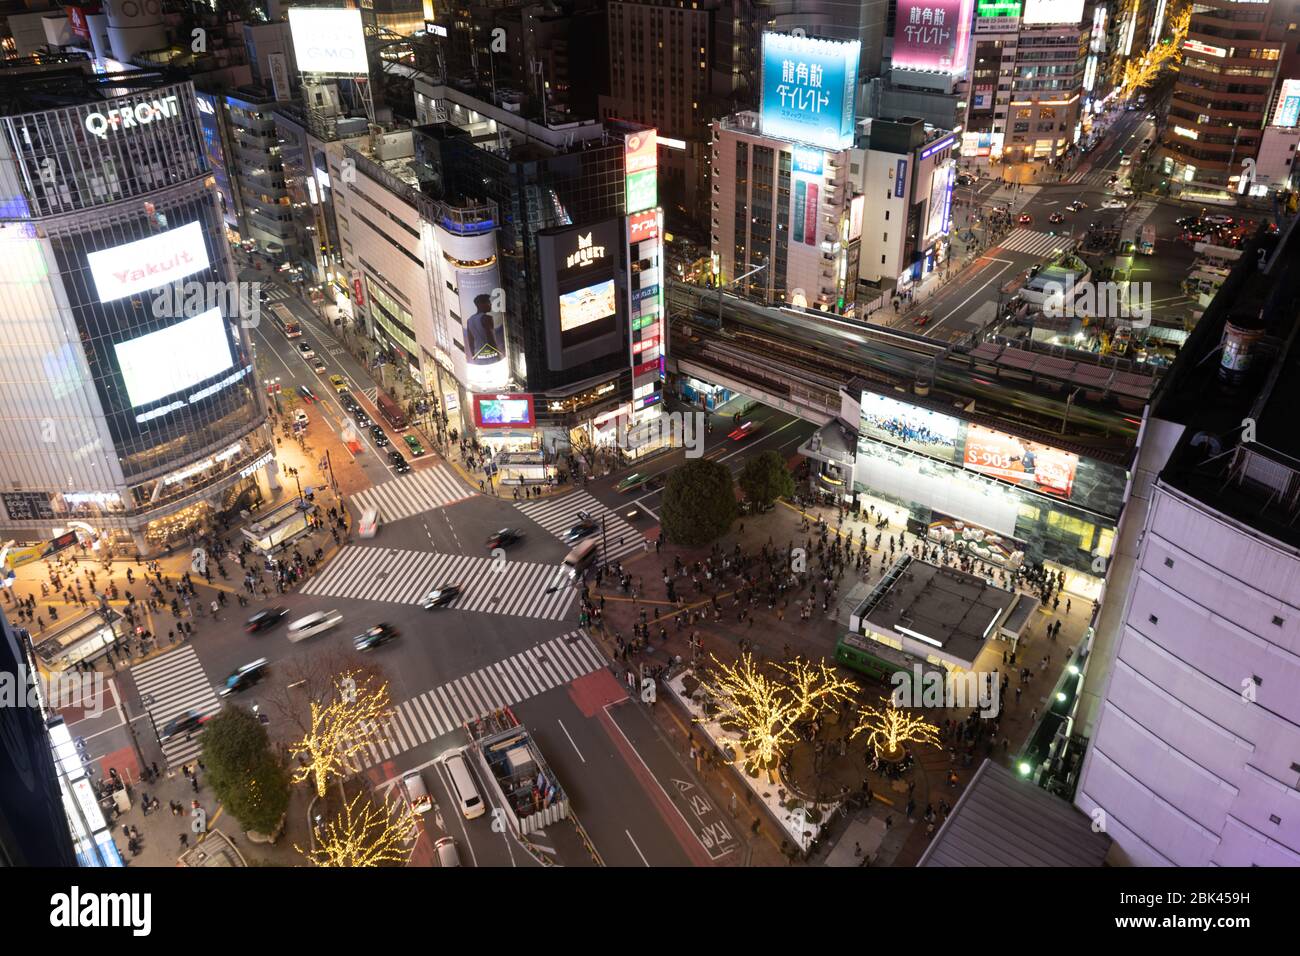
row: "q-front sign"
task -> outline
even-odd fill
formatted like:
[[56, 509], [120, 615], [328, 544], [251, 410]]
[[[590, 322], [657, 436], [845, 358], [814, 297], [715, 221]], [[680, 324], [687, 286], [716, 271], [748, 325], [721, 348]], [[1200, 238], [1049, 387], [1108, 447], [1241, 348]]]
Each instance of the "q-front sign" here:
[[147, 125], [159, 120], [178, 116], [180, 112], [179, 101], [177, 95], [170, 95], [164, 98], [132, 104], [89, 113], [84, 120], [84, 126], [89, 133], [102, 139], [107, 139], [110, 130], [117, 130]]

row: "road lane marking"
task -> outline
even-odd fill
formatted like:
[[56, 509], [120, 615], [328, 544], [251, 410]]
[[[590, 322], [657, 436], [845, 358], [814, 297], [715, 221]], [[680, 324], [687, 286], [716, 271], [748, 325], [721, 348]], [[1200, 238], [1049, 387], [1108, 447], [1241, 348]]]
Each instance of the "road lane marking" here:
[[625, 829], [625, 833], [646, 867], [650, 866], [644, 855], [628, 830]]
[[571, 735], [564, 724], [563, 721], [557, 718], [557, 722], [564, 732], [570, 743], [582, 762], [586, 763], [585, 758], [577, 746]]

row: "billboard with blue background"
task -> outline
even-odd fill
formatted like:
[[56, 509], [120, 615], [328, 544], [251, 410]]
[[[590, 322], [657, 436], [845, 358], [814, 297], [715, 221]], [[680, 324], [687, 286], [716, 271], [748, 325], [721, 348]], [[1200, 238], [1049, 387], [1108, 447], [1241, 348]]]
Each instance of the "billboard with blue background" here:
[[857, 77], [861, 41], [835, 41], [773, 33], [763, 33], [763, 64], [761, 131], [765, 135], [836, 150], [852, 147], [854, 138]]

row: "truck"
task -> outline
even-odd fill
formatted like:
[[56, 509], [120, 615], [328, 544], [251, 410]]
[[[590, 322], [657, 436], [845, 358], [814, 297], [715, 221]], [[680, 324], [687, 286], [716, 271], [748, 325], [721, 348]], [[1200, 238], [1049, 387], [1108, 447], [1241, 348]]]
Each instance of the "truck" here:
[[1144, 225], [1140, 232], [1140, 237], [1138, 245], [1138, 251], [1144, 255], [1151, 255], [1155, 252], [1156, 230], [1153, 225]]

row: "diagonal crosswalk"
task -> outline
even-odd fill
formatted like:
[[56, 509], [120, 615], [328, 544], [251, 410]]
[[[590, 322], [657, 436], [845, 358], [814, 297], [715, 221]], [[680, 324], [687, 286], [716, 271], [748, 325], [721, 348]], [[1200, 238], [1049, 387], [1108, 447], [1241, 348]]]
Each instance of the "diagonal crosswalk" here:
[[1065, 246], [1068, 241], [1067, 237], [1021, 228], [1016, 228], [1007, 237], [998, 243], [998, 247], [1010, 251], [1017, 251], [1039, 256], [1046, 255]]
[[374, 404], [377, 400], [378, 390], [378, 386], [372, 386], [361, 389], [361, 393], [370, 403]]
[[[161, 733], [169, 721], [192, 709], [204, 715], [214, 714], [221, 709], [221, 703], [191, 646], [187, 644], [154, 659], [132, 667], [130, 672], [144, 706], [149, 712], [156, 730]], [[187, 739], [184, 733], [161, 743], [168, 767], [175, 766], [196, 757], [201, 751], [201, 730]]]
[[324, 573], [308, 582], [300, 593], [403, 604], [418, 604], [435, 586], [457, 584], [463, 592], [449, 607], [464, 611], [510, 615], [540, 619], [561, 620], [566, 616], [575, 592], [565, 570], [561, 566], [474, 556], [348, 545], [331, 562]]
[[575, 630], [444, 684], [397, 705], [385, 724], [372, 726], [361, 744], [363, 749], [352, 758], [352, 771], [358, 772], [443, 736], [501, 708], [514, 705], [605, 667], [608, 663], [584, 630]]
[[[600, 562], [613, 562], [631, 553], [644, 550], [644, 536], [614, 512], [587, 492], [579, 490], [560, 497], [519, 503], [518, 509], [551, 534], [560, 537], [579, 521], [579, 512], [586, 512], [599, 522], [604, 517], [604, 536], [598, 530], [595, 535], [603, 541], [598, 550]], [[604, 549], [608, 543], [608, 554]]]
[[280, 286], [268, 283], [262, 283], [262, 291], [267, 292], [266, 302], [271, 303], [287, 301], [293, 298], [292, 293]]
[[1100, 186], [1104, 186], [1110, 177], [1118, 174], [1112, 169], [1100, 169], [1098, 170], [1078, 170], [1061, 182], [1068, 184], [1080, 184]]
[[374, 507], [383, 522], [391, 522], [473, 497], [469, 491], [445, 465], [439, 464], [431, 467], [416, 469], [405, 475], [379, 484], [353, 495], [352, 500], [360, 511]]

